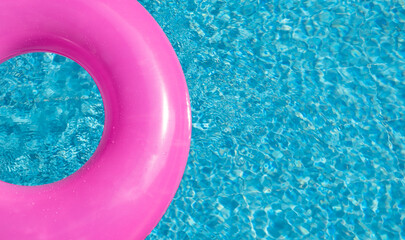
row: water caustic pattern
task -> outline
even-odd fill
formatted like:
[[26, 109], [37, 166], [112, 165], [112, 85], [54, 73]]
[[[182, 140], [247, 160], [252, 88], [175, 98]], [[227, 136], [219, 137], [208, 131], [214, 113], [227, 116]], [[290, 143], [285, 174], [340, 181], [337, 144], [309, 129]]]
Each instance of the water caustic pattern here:
[[54, 182], [71, 174], [80, 168], [91, 156], [96, 149], [102, 133], [104, 124], [103, 105], [100, 94], [95, 83], [87, 72], [77, 64], [71, 60], [58, 55], [47, 53], [32, 53], [14, 58], [0, 65], [0, 179], [6, 182], [23, 185], [36, 185]]
[[292, 1], [246, 0], [236, 1], [214, 0], [163, 1], [141, 0], [167, 33], [181, 61], [190, 91], [193, 120], [192, 146], [185, 175], [175, 198], [164, 217], [148, 239], [276, 239], [293, 238], [316, 239], [396, 239], [405, 238], [405, 42], [405, 1]]
[[[163, 27], [178, 54], [187, 78], [191, 98], [193, 121], [193, 135], [189, 160], [184, 177], [176, 196], [162, 220], [147, 239], [274, 239], [293, 238], [316, 239], [405, 239], [405, 115], [405, 1], [315, 1], [213, 0], [163, 1], [139, 0]], [[53, 182], [75, 171], [88, 159], [96, 147], [101, 135], [104, 117], [101, 99], [96, 87], [86, 72], [73, 62], [51, 54], [30, 54], [0, 65], [0, 179], [10, 182], [31, 185]]]

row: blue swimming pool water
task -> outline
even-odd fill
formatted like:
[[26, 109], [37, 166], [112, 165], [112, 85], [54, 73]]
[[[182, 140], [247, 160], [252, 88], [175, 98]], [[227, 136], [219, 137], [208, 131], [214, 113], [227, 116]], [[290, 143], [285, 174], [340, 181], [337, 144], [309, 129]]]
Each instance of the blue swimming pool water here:
[[163, 219], [148, 239], [271, 239], [295, 238], [314, 239], [405, 239], [405, 5], [405, 1], [336, 1], [256, 0], [234, 1], [217, 0], [159, 1], [139, 0], [162, 26], [175, 48], [184, 69], [190, 92], [193, 118], [193, 130], [191, 151], [185, 175], [175, 199]]
[[[149, 10], [167, 34], [177, 53], [184, 69], [190, 92], [193, 118], [193, 134], [189, 160], [182, 183], [168, 211], [148, 239], [316, 239], [398, 239], [405, 238], [405, 54], [405, 4], [403, 0], [381, 1], [304, 1], [286, 0], [280, 1], [258, 0], [231, 1], [219, 0], [158, 1], [139, 0]], [[97, 144], [95, 131], [77, 131], [73, 128], [64, 135], [74, 140], [77, 134], [88, 133], [83, 143], [93, 150]], [[102, 109], [96, 100], [96, 107], [92, 113], [100, 130]], [[97, 99], [90, 88], [75, 96], [92, 96], [87, 99]], [[71, 119], [85, 119], [86, 113], [78, 111]], [[16, 76], [8, 78], [14, 88], [24, 83], [15, 82]], [[69, 106], [63, 101], [58, 101], [62, 110]], [[49, 67], [70, 65], [51, 62]], [[77, 147], [77, 141], [71, 141], [69, 147]], [[75, 169], [66, 164], [67, 172]], [[31, 65], [38, 66], [37, 58]], [[22, 70], [28, 75], [33, 70]], [[77, 164], [72, 157], [70, 164]]]
[[104, 124], [104, 116], [102, 99], [96, 85], [88, 73], [76, 63], [62, 56], [49, 53], [33, 53], [16, 57], [0, 65], [0, 180], [21, 185], [36, 185], [54, 182], [68, 176], [80, 168], [91, 156], [96, 149], [102, 133]]

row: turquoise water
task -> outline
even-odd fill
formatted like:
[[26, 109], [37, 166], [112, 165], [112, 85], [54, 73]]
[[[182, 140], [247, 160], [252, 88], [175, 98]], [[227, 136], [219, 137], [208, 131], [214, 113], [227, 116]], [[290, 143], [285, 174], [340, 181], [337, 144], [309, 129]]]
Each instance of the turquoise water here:
[[313, 239], [398, 239], [405, 237], [405, 1], [303, 1], [285, 0], [281, 1], [259, 0], [229, 1], [222, 0], [156, 1], [140, 0], [162, 26], [175, 48], [184, 69], [190, 92], [193, 118], [193, 130], [191, 151], [185, 175], [175, 199], [163, 219], [148, 239], [272, 239], [294, 238]]
[[0, 147], [0, 180], [21, 185], [37, 185], [54, 182], [70, 175], [80, 168], [91, 156], [97, 147], [103, 131], [104, 121], [103, 103], [98, 88], [88, 73], [76, 63], [62, 56], [48, 53], [33, 53], [16, 57], [0, 65]]
[[[220, 0], [156, 1], [140, 0], [141, 4], [154, 16], [167, 34], [175, 49], [183, 66], [190, 92], [193, 120], [193, 131], [190, 155], [184, 177], [176, 196], [165, 215], [148, 239], [333, 239], [398, 239], [405, 238], [405, 58], [405, 4], [404, 0], [392, 1], [272, 1], [258, 0], [228, 1]], [[87, 129], [88, 139], [83, 142], [90, 152], [97, 146], [96, 133]], [[98, 105], [93, 114], [101, 126], [102, 107]], [[83, 90], [78, 96], [92, 96], [87, 99], [97, 99], [91, 90]], [[82, 112], [78, 112], [71, 119], [85, 118]], [[67, 132], [66, 136], [75, 139], [77, 132]], [[77, 146], [75, 142], [71, 142], [67, 149]], [[59, 100], [62, 110], [65, 103]]]

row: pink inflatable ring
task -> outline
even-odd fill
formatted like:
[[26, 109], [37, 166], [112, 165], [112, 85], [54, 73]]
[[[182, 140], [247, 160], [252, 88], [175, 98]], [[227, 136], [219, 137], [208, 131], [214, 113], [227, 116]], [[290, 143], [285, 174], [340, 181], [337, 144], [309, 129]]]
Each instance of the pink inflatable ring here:
[[85, 68], [95, 80], [103, 98], [105, 109], [105, 128], [98, 148], [90, 160], [74, 174], [58, 182], [39, 186], [21, 186], [0, 182], [0, 239], [20, 240], [53, 239], [57, 240], [72, 239], [109, 240], [144, 239], [157, 224], [169, 205], [179, 185], [187, 161], [191, 132], [191, 120], [189, 98], [184, 76], [175, 53], [160, 27], [139, 3], [134, 0], [0, 0], [0, 62], [21, 54], [40, 51], [56, 53], [71, 58]]

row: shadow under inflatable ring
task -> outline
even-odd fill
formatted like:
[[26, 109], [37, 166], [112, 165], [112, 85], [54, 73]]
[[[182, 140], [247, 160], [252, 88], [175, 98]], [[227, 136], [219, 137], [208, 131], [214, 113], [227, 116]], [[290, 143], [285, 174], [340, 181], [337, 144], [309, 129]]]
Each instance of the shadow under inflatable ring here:
[[182, 70], [176, 55], [164, 33], [143, 7], [136, 0], [0, 0], [0, 61], [3, 62], [15, 56], [27, 53], [41, 51], [56, 53], [76, 61], [90, 73], [100, 90], [105, 108], [105, 126], [102, 138], [96, 151], [89, 161], [74, 174], [58, 182], [39, 186], [21, 186], [0, 182], [0, 239], [75, 239], [107, 240], [144, 239], [157, 224], [173, 198], [183, 175], [188, 155], [191, 133], [191, 117], [188, 91]]

